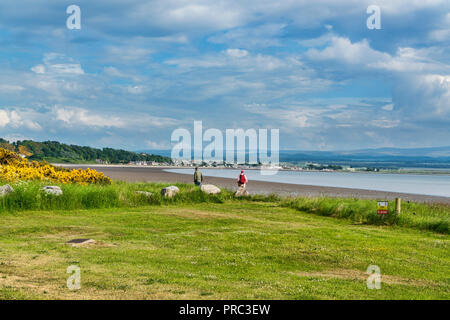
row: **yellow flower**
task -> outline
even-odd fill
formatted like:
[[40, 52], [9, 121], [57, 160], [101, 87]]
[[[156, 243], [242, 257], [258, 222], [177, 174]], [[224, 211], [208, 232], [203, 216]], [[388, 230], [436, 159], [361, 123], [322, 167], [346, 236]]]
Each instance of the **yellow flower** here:
[[62, 183], [76, 183], [85, 185], [89, 183], [94, 184], [111, 184], [112, 180], [104, 175], [103, 173], [90, 169], [83, 170], [79, 169], [68, 170], [41, 163], [34, 161], [30, 162], [19, 155], [8, 150], [0, 148], [0, 179], [2, 180], [14, 182], [15, 181], [37, 180], [50, 181]]

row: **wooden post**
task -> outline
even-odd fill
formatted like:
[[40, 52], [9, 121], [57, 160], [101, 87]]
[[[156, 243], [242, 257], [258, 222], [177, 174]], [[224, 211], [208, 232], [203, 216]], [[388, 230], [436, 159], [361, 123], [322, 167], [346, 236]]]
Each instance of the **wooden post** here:
[[398, 214], [402, 213], [401, 212], [401, 200], [403, 199], [399, 198], [396, 198], [395, 201], [395, 212]]

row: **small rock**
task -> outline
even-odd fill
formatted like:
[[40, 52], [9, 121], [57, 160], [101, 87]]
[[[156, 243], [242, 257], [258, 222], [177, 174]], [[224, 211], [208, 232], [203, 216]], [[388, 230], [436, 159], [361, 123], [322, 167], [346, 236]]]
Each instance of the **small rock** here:
[[44, 186], [42, 190], [48, 194], [56, 195], [58, 196], [63, 194], [63, 192], [60, 187], [56, 186]]
[[95, 244], [96, 242], [95, 240], [91, 239], [74, 239], [66, 242], [67, 244], [71, 244], [73, 246], [79, 246], [91, 244]]
[[201, 188], [202, 191], [208, 194], [218, 194], [222, 191], [217, 186], [210, 184], [204, 184], [206, 185], [202, 185]]
[[169, 197], [170, 198], [174, 196], [179, 193], [179, 188], [175, 186], [168, 186], [170, 187], [166, 187], [161, 190], [161, 195], [165, 197]]
[[243, 186], [239, 187], [235, 194], [235, 198], [236, 197], [248, 196], [249, 194], [245, 187], [241, 187]]
[[1, 186], [0, 189], [0, 196], [4, 196], [10, 194], [14, 192], [14, 190], [8, 183], [7, 185]]
[[142, 195], [146, 197], [150, 197], [153, 196], [153, 193], [144, 191], [136, 191], [136, 194], [138, 194]]

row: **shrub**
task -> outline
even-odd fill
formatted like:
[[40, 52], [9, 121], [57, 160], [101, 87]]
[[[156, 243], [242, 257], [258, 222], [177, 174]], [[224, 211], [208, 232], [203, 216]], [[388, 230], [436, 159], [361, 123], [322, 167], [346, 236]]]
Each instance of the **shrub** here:
[[55, 167], [46, 163], [41, 163], [34, 161], [30, 162], [16, 153], [0, 148], [0, 179], [9, 182], [36, 180], [55, 182], [66, 184], [70, 183], [87, 184], [111, 184], [111, 179], [107, 177], [102, 173], [88, 168], [87, 170], [77, 169], [69, 170]]

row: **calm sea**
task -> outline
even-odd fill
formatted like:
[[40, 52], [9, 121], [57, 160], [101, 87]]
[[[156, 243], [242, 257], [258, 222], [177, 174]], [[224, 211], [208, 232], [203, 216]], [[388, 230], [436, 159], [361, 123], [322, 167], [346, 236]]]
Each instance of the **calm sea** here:
[[[261, 174], [259, 170], [246, 170], [246, 174], [249, 180], [265, 181], [294, 184], [362, 189], [419, 194], [450, 197], [450, 175], [438, 174], [396, 174], [374, 173], [355, 173], [333, 172], [310, 172], [288, 171], [280, 171], [275, 175], [266, 176]], [[210, 176], [228, 178], [237, 178], [241, 170], [217, 169], [200, 169], [205, 176]], [[178, 173], [193, 174], [194, 169], [167, 169], [166, 171]]]

